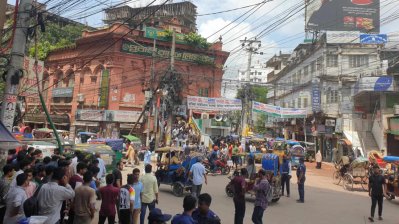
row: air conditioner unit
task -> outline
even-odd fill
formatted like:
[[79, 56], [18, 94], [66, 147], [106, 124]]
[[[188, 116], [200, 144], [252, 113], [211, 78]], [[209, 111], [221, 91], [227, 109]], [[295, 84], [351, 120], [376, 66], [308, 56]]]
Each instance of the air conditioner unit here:
[[201, 115], [201, 119], [209, 119], [209, 114], [205, 113], [202, 113]]
[[85, 99], [84, 94], [78, 94], [77, 97], [77, 102], [82, 103], [83, 103]]

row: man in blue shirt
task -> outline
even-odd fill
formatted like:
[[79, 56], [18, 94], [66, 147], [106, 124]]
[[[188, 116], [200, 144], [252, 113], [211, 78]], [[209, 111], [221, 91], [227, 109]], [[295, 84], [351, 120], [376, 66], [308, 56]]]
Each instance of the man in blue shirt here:
[[198, 207], [192, 214], [193, 219], [199, 223], [197, 224], [220, 224], [221, 222], [220, 218], [211, 210], [209, 208], [211, 204], [212, 199], [210, 195], [206, 193], [199, 195], [198, 200]]
[[191, 189], [192, 195], [192, 196], [197, 197], [200, 195], [202, 187], [204, 180], [205, 178], [205, 184], [207, 184], [207, 182], [206, 171], [204, 166], [202, 163], [202, 158], [198, 156], [197, 161], [194, 165], [193, 164], [190, 170], [189, 175], [190, 176], [192, 175], [193, 180], [192, 191]]
[[197, 199], [191, 195], [186, 195], [183, 201], [183, 206], [184, 210], [183, 214], [179, 214], [174, 216], [171, 222], [171, 224], [197, 224], [199, 223], [192, 218], [192, 214], [196, 207], [197, 201]]
[[291, 163], [289, 159], [288, 159], [286, 155], [285, 154], [283, 158], [282, 169], [282, 176], [281, 180], [282, 192], [282, 196], [284, 196], [284, 191], [286, 185], [287, 194], [287, 197], [290, 197], [290, 188], [291, 170]]
[[306, 172], [306, 167], [304, 163], [304, 157], [300, 158], [299, 163], [300, 163], [296, 173], [297, 177], [298, 190], [300, 198], [296, 201], [299, 203], [304, 203], [304, 185], [306, 178], [305, 176]]
[[134, 188], [135, 194], [134, 206], [133, 215], [133, 224], [135, 224], [139, 223], [139, 219], [141, 210], [141, 199], [143, 191], [143, 184], [140, 180], [139, 182], [140, 174], [140, 170], [139, 168], [135, 168], [133, 171], [133, 183], [132, 187]]

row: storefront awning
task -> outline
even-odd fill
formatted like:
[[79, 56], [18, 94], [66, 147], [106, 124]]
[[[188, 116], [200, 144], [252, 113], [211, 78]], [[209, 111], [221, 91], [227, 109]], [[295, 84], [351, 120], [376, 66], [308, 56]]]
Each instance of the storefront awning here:
[[344, 135], [354, 148], [356, 147], [360, 147], [360, 148], [362, 147], [359, 139], [358, 132], [354, 131], [344, 131]]
[[7, 129], [3, 124], [4, 123], [0, 122], [0, 149], [10, 149], [15, 148], [15, 147], [20, 145], [19, 143], [14, 137]]

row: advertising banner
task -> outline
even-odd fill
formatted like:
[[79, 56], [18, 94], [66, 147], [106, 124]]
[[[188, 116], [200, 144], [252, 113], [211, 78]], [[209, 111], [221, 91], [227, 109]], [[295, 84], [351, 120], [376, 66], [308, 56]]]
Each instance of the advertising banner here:
[[187, 96], [187, 103], [188, 109], [193, 110], [215, 111], [231, 111], [242, 110], [242, 101], [239, 99], [214, 98], [201, 97], [193, 96]]
[[361, 34], [360, 37], [360, 43], [365, 44], [384, 44], [388, 42], [388, 38], [387, 34]]
[[19, 95], [22, 96], [38, 97], [37, 81], [36, 76], [36, 70], [37, 69], [38, 75], [39, 80], [43, 80], [44, 62], [42, 61], [38, 61], [37, 68], [36, 67], [35, 65], [35, 61], [33, 58], [25, 57], [24, 60], [23, 64], [23, 68], [25, 72], [23, 77], [20, 82], [19, 89]]
[[77, 110], [76, 115], [76, 120], [83, 121], [104, 121], [109, 122], [130, 123], [134, 123], [138, 122], [138, 118], [140, 117], [141, 111], [136, 111], [104, 110]]
[[109, 71], [108, 69], [104, 69], [102, 72], [101, 81], [100, 87], [101, 86], [100, 92], [100, 96], [99, 107], [107, 107], [108, 103], [109, 84]]
[[358, 31], [327, 31], [326, 34], [327, 39], [327, 43], [337, 44], [348, 43], [360, 43], [360, 38], [359, 40], [360, 34], [360, 32]]
[[362, 78], [355, 84], [353, 89], [354, 95], [358, 94], [359, 92], [366, 91], [382, 92], [387, 91], [394, 91], [393, 78], [392, 76], [382, 76], [378, 77], [364, 77]]
[[364, 33], [379, 33], [380, 29], [380, 0], [306, 0], [306, 28], [312, 30], [322, 30], [345, 31], [360, 31]]
[[261, 103], [253, 101], [252, 110], [259, 113], [264, 113], [272, 117], [287, 118], [303, 118], [307, 116], [307, 112], [306, 109], [288, 108], [284, 108], [277, 106], [266, 104]]

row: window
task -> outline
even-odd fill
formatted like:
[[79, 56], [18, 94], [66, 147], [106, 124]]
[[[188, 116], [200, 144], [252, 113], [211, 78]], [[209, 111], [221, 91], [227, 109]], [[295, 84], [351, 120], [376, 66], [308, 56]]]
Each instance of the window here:
[[318, 58], [316, 63], [317, 69], [317, 71], [320, 71], [322, 69], [323, 65], [323, 60], [324, 60], [322, 56]]
[[80, 83], [81, 85], [84, 84], [84, 77], [80, 77]]
[[200, 96], [207, 97], [209, 96], [209, 89], [207, 88], [200, 88], [199, 91], [198, 95]]
[[303, 101], [303, 107], [306, 108], [308, 107], [308, 98], [304, 98]]
[[327, 103], [337, 103], [338, 101], [338, 90], [333, 90], [329, 89], [327, 93]]
[[305, 77], [308, 76], [309, 72], [309, 66], [305, 66], [304, 69], [304, 75]]
[[349, 64], [350, 68], [354, 68], [358, 67], [367, 66], [369, 65], [369, 59], [368, 55], [353, 55], [349, 56]]
[[96, 84], [97, 80], [97, 76], [92, 76], [90, 77], [91, 81], [91, 84]]
[[316, 62], [314, 60], [311, 64], [311, 73], [314, 73], [315, 71], [316, 66]]
[[327, 67], [338, 67], [338, 55], [328, 55], [327, 58]]
[[291, 103], [291, 108], [295, 108], [295, 100], [292, 100]]
[[302, 75], [302, 70], [299, 70], [297, 74], [297, 76], [295, 84], [299, 84], [301, 81], [302, 76], [301, 78]]
[[298, 103], [297, 108], [301, 108], [302, 104], [301, 106], [301, 100], [303, 99], [299, 98], [298, 99]]

